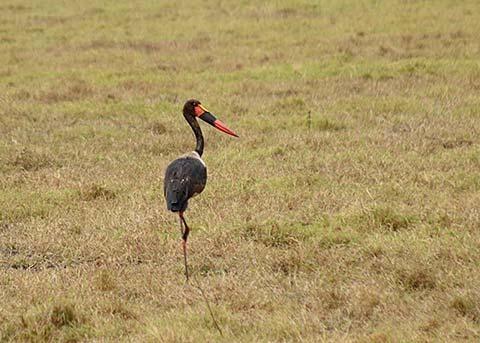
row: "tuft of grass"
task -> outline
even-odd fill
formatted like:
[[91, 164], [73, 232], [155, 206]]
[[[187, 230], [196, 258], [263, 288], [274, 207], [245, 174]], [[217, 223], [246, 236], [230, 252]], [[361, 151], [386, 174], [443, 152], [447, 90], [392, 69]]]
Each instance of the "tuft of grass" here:
[[274, 260], [272, 264], [272, 270], [276, 273], [280, 273], [287, 276], [294, 276], [300, 273], [310, 273], [314, 272], [317, 268], [315, 261], [310, 251], [299, 248], [295, 249], [287, 249], [279, 253]]
[[446, 149], [453, 149], [463, 147], [468, 147], [472, 145], [474, 141], [470, 140], [462, 139], [458, 139], [456, 140], [449, 140], [442, 143], [442, 146]]
[[149, 126], [149, 129], [152, 133], [153, 135], [157, 135], [157, 136], [165, 134], [167, 132], [167, 128], [166, 127], [163, 123], [157, 121], [153, 121]]
[[114, 290], [116, 287], [116, 282], [115, 277], [110, 271], [106, 270], [101, 270], [99, 274], [97, 276], [95, 280], [96, 285], [98, 289], [105, 292]]
[[354, 310], [354, 317], [360, 320], [367, 320], [373, 316], [376, 310], [380, 310], [379, 309], [382, 303], [382, 299], [380, 297], [378, 293], [371, 291], [363, 291], [360, 296], [358, 303]]
[[102, 310], [104, 314], [113, 316], [121, 318], [124, 320], [135, 320], [139, 318], [139, 316], [131, 307], [131, 306], [124, 304], [121, 300], [117, 300], [107, 304]]
[[318, 131], [337, 131], [346, 129], [346, 125], [331, 120], [326, 118], [321, 118], [317, 119], [312, 120], [312, 128]]
[[338, 227], [333, 229], [326, 229], [322, 230], [323, 232], [316, 234], [315, 240], [316, 246], [320, 249], [326, 249], [339, 247], [346, 246], [350, 244], [355, 242], [357, 238], [355, 234], [351, 232], [342, 230], [342, 229]]
[[98, 199], [109, 200], [116, 198], [117, 192], [104, 186], [95, 184], [84, 187], [82, 187], [79, 191], [80, 196], [82, 200], [87, 201], [93, 201]]
[[424, 268], [419, 267], [412, 270], [401, 272], [399, 281], [407, 290], [412, 291], [428, 291], [434, 289], [437, 285], [437, 279], [435, 275], [431, 270]]
[[367, 230], [377, 230], [379, 229], [387, 231], [393, 231], [393, 232], [410, 228], [418, 221], [416, 216], [409, 214], [404, 214], [388, 206], [385, 207], [381, 206], [377, 206], [363, 213], [354, 220]]
[[83, 340], [87, 338], [91, 335], [91, 331], [85, 327], [86, 320], [76, 307], [70, 302], [57, 302], [49, 308], [45, 307], [33, 313], [21, 314], [18, 322], [19, 326], [16, 330], [12, 330], [12, 324], [5, 329], [0, 337], [8, 341], [50, 341], [54, 339], [60, 339], [65, 341], [74, 342]]
[[76, 312], [74, 308], [71, 304], [57, 304], [52, 308], [50, 316], [50, 321], [55, 327], [60, 328], [64, 326], [71, 326], [76, 324], [79, 320], [77, 316]]
[[91, 85], [86, 81], [81, 79], [74, 78], [72, 79], [63, 80], [62, 84], [55, 85], [49, 90], [42, 91], [33, 98], [38, 101], [47, 104], [53, 104], [61, 102], [67, 102], [78, 101], [86, 99], [92, 97], [95, 93]]
[[472, 295], [457, 295], [452, 299], [451, 304], [451, 308], [455, 310], [459, 315], [466, 317], [476, 322], [480, 322], [480, 305], [479, 298]]
[[306, 103], [302, 98], [298, 97], [290, 96], [291, 97], [282, 98], [275, 103], [272, 110], [272, 116], [283, 115], [289, 115], [301, 113], [306, 111]]
[[35, 151], [25, 147], [19, 151], [14, 154], [10, 159], [9, 164], [21, 170], [26, 171], [37, 171], [43, 168], [48, 167], [53, 165], [53, 160], [47, 155], [43, 153]]
[[279, 248], [293, 246], [297, 245], [311, 238], [316, 233], [311, 228], [305, 227], [282, 225], [275, 222], [259, 225], [250, 224], [242, 228], [240, 235], [246, 240], [257, 242], [269, 247], [274, 247]]
[[333, 311], [340, 308], [345, 305], [347, 301], [347, 297], [346, 296], [341, 290], [337, 289], [333, 289], [329, 290], [320, 292], [319, 296], [322, 307], [329, 311]]

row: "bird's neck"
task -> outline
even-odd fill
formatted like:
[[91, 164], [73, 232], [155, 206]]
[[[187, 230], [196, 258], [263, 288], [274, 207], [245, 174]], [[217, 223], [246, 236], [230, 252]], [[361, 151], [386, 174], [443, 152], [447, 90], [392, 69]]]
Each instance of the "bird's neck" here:
[[195, 151], [201, 156], [202, 156], [204, 148], [204, 140], [202, 132], [200, 126], [197, 121], [195, 117], [191, 116], [185, 116], [185, 118], [191, 127], [195, 135], [196, 141], [196, 146]]
[[204, 141], [203, 134], [202, 134], [200, 126], [198, 126], [198, 131], [194, 131], [196, 139], [196, 146], [195, 151], [200, 155], [198, 156], [202, 156], [204, 148]]

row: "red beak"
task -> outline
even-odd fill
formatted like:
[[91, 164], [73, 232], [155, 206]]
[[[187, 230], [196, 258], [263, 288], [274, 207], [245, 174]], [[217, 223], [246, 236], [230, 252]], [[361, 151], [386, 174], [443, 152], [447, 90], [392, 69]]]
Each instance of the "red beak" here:
[[239, 137], [236, 133], [227, 127], [224, 123], [217, 119], [213, 122], [213, 126], [217, 128], [219, 130], [230, 135], [235, 137]]
[[198, 117], [216, 128], [221, 131], [225, 133], [235, 137], [239, 137], [236, 133], [227, 127], [224, 123], [219, 120], [212, 114], [205, 109], [202, 105], [199, 105], [195, 107], [195, 113]]

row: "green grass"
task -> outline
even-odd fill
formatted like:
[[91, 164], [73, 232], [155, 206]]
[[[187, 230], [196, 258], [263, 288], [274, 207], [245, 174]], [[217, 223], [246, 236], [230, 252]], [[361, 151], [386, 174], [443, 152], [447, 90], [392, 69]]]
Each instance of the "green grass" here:
[[[251, 1], [104, 2], [11, 1], [0, 6], [0, 341], [223, 342], [281, 341], [372, 342], [478, 341], [480, 337], [480, 211], [480, 61], [480, 4], [476, 1], [325, 1], [281, 1], [262, 3]], [[193, 136], [180, 113], [184, 100], [195, 97], [240, 135], [236, 140], [204, 126], [209, 182], [203, 194], [191, 201], [187, 219], [192, 228], [189, 265], [210, 304], [224, 335], [218, 333], [195, 281], [185, 286], [177, 217], [166, 211], [162, 191], [163, 173], [170, 160], [194, 148]]]

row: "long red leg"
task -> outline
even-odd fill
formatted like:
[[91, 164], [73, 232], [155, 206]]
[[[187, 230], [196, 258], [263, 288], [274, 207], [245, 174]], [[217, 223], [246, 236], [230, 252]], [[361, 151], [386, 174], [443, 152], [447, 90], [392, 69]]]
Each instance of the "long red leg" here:
[[189, 279], [188, 267], [187, 258], [187, 241], [190, 230], [183, 216], [183, 212], [179, 212], [180, 221], [182, 227], [182, 222], [184, 226], [184, 231], [182, 228], [182, 242], [184, 257], [185, 271], [186, 279], [187, 283]]

